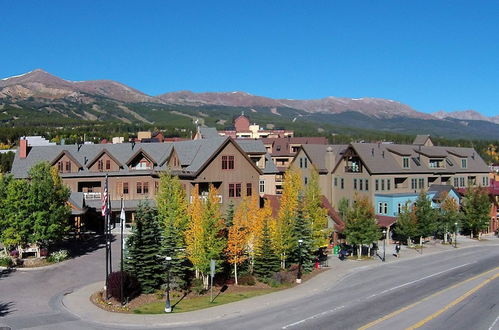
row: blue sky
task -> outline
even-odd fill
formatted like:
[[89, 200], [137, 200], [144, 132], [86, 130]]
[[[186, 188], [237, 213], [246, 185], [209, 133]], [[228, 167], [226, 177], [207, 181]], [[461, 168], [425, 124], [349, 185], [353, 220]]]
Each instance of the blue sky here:
[[39, 68], [69, 80], [113, 79], [122, 82], [152, 95], [178, 90], [209, 91], [245, 91], [252, 94], [280, 98], [306, 99], [330, 96], [387, 98], [405, 103], [420, 111], [455, 110], [474, 109], [490, 116], [499, 114], [499, 1], [401, 1], [203, 1], [24, 1], [0, 0], [1, 15], [0, 24], [0, 77], [15, 75]]

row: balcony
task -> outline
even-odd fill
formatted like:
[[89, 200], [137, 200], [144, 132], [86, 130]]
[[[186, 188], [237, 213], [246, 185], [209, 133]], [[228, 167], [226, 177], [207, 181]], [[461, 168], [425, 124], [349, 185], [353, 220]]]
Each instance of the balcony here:
[[83, 195], [85, 200], [100, 200], [102, 195], [101, 192], [84, 192]]
[[361, 167], [357, 164], [351, 164], [353, 165], [349, 165], [345, 166], [345, 172], [348, 173], [361, 173]]
[[[205, 203], [208, 201], [208, 195], [200, 195], [198, 196], [201, 201]], [[222, 204], [223, 200], [223, 196], [221, 195], [216, 195], [214, 196], [218, 199], [218, 203]], [[190, 196], [189, 198], [189, 202], [192, 203], [193, 201], [193, 196]]]

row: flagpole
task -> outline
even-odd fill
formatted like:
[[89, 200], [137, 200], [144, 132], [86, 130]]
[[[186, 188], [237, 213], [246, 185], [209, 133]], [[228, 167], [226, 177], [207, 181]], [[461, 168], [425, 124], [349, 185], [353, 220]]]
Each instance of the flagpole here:
[[124, 251], [123, 253], [124, 245], [123, 239], [124, 231], [125, 219], [124, 204], [123, 197], [121, 197], [121, 206], [120, 221], [121, 229], [120, 227], [121, 233], [120, 237], [121, 245], [121, 252], [120, 273], [120, 280], [121, 300], [121, 304], [124, 305], [124, 300], [123, 269], [123, 264], [124, 262], [123, 257]]

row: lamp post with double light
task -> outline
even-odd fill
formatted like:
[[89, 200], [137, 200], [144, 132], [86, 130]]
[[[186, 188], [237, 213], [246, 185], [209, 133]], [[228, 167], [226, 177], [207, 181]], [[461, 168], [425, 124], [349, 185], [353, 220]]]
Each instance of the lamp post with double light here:
[[385, 228], [383, 231], [383, 256], [382, 261], [385, 262], [386, 252], [386, 234], [387, 232]]
[[166, 256], [165, 258], [167, 270], [167, 281], [166, 296], [166, 300], [164, 312], [167, 313], [171, 313], [172, 311], [170, 300], [170, 263], [172, 259], [170, 256]]

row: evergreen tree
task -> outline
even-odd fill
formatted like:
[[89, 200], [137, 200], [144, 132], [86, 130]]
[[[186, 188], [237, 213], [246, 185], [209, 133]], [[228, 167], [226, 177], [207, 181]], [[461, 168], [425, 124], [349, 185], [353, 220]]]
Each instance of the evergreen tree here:
[[261, 242], [258, 246], [255, 254], [254, 267], [254, 273], [260, 278], [270, 278], [273, 274], [279, 270], [280, 266], [280, 259], [273, 249], [272, 246], [270, 231], [269, 226], [269, 218], [264, 218], [262, 233]]
[[420, 243], [422, 243], [422, 239], [429, 236], [434, 234], [436, 229], [436, 211], [432, 207], [431, 202], [427, 196], [426, 191], [422, 190], [419, 195], [414, 205], [414, 209], [417, 220], [417, 226], [418, 236], [420, 236]]
[[[290, 255], [290, 261], [294, 263], [299, 263], [301, 254], [302, 265], [304, 272], [308, 272], [312, 271], [314, 262], [314, 255], [312, 231], [312, 226], [310, 222], [310, 218], [304, 217], [303, 212], [303, 204], [301, 196], [296, 218], [294, 222], [293, 235], [293, 242], [292, 249]], [[299, 240], [303, 240], [300, 245]]]
[[147, 200], [139, 202], [136, 218], [136, 224], [133, 229], [130, 237], [127, 241], [127, 247], [128, 253], [125, 266], [125, 270], [137, 278], [141, 286], [142, 292], [147, 293], [151, 293], [160, 287], [163, 282], [165, 271], [165, 261], [161, 254], [161, 237], [159, 234], [161, 230], [156, 214], [155, 210], [151, 208]]
[[471, 236], [480, 238], [479, 232], [488, 228], [490, 220], [490, 209], [491, 205], [486, 188], [480, 187], [473, 187], [469, 186], [463, 199], [464, 223], [465, 228], [470, 231]]
[[225, 226], [226, 228], [230, 228], [232, 225], [233, 220], [235, 211], [235, 208], [232, 200], [230, 200], [228, 205], [227, 208], [225, 218]]
[[163, 173], [160, 177], [159, 190], [156, 199], [158, 214], [158, 220], [162, 228], [163, 233], [162, 248], [162, 255], [172, 257], [169, 265], [170, 273], [170, 280], [173, 286], [185, 290], [188, 288], [190, 271], [191, 265], [185, 252], [186, 243], [184, 233], [187, 228], [189, 219], [187, 212], [188, 205], [186, 199], [185, 192], [179, 179], [177, 176], [173, 176], [169, 173]]
[[360, 259], [362, 252], [362, 246], [365, 245], [369, 247], [380, 238], [380, 231], [375, 218], [374, 210], [367, 197], [361, 198], [357, 196], [355, 198], [355, 202], [351, 208], [347, 212], [344, 233], [348, 242], [351, 244], [357, 245], [358, 251], [358, 256]]

